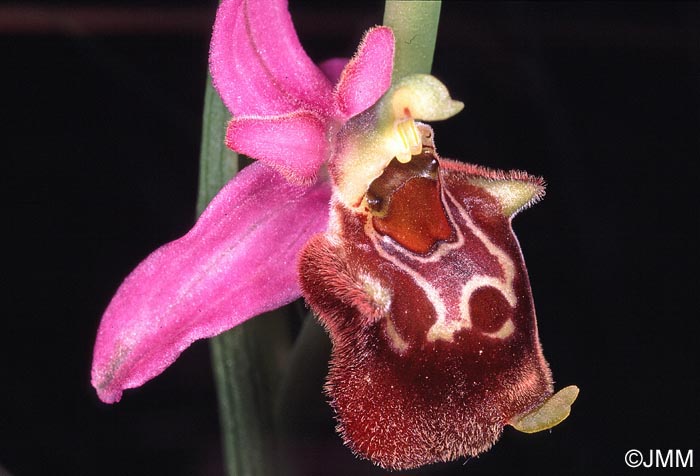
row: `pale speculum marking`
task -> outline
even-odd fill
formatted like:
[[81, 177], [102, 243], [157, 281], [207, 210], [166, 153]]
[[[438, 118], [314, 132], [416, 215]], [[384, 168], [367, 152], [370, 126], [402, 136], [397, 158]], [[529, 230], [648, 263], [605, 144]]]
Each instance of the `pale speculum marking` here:
[[[397, 246], [391, 238], [379, 236], [371, 225], [371, 220], [367, 220], [365, 227], [365, 232], [372, 242], [375, 249], [381, 257], [390, 262], [409, 275], [414, 282], [422, 289], [433, 306], [437, 316], [446, 316], [447, 312], [445, 303], [441, 297], [439, 291], [414, 269], [408, 266], [400, 260], [383, 249], [381, 241], [385, 240], [403, 253], [405, 252], [402, 247]], [[391, 318], [390, 312], [386, 316], [386, 331], [392, 346], [398, 353], [402, 354], [408, 348], [408, 344], [399, 334]], [[443, 250], [439, 249], [434, 252], [444, 254]]]
[[[441, 339], [444, 333], [450, 335], [447, 340], [451, 340], [454, 333], [461, 329], [470, 328], [472, 324], [470, 313], [470, 298], [477, 289], [488, 286], [497, 289], [503, 296], [511, 307], [515, 308], [517, 301], [514, 291], [513, 284], [515, 273], [515, 265], [507, 254], [490, 240], [488, 236], [473, 222], [466, 212], [449, 193], [445, 191], [451, 201], [457, 208], [470, 231], [482, 242], [489, 252], [496, 258], [502, 269], [503, 277], [499, 277], [483, 275], [473, 275], [463, 286], [460, 301], [460, 315], [461, 319], [443, 323], [438, 320], [429, 331], [428, 340]], [[514, 330], [514, 324], [511, 317], [496, 331], [491, 333], [483, 333], [488, 337], [504, 339], [510, 336]]]
[[399, 335], [390, 317], [390, 310], [392, 299], [392, 294], [390, 290], [382, 284], [383, 283], [367, 272], [360, 272], [356, 278], [361, 285], [363, 291], [370, 300], [377, 311], [377, 320], [385, 319], [385, 330], [391, 346], [397, 353], [401, 354], [405, 352], [408, 347], [408, 343]]
[[381, 282], [369, 274], [364, 272], [360, 272], [357, 278], [362, 285], [362, 289], [379, 313], [382, 315], [388, 314], [391, 304], [392, 296], [390, 290], [384, 286]]
[[389, 315], [387, 315], [385, 319], [386, 332], [389, 339], [390, 343], [393, 348], [397, 353], [402, 354], [408, 349], [408, 344], [398, 333]]
[[[435, 311], [436, 321], [427, 332], [427, 341], [432, 342], [439, 340], [452, 341], [456, 332], [472, 328], [469, 301], [475, 291], [483, 287], [492, 287], [500, 292], [510, 307], [515, 308], [517, 301], [513, 286], [515, 271], [515, 265], [508, 255], [490, 240], [488, 236], [472, 221], [466, 211], [448, 191], [443, 189], [444, 196], [456, 208], [463, 222], [469, 230], [484, 246], [491, 255], [495, 257], [502, 271], [502, 276], [495, 276], [480, 274], [473, 275], [461, 286], [457, 318], [448, 319], [447, 305], [441, 292], [415, 269], [385, 249], [387, 245], [403, 256], [422, 264], [436, 263], [453, 251], [465, 245], [465, 239], [460, 230], [456, 229], [456, 240], [451, 242], [443, 242], [427, 257], [408, 252], [390, 238], [379, 236], [367, 220], [365, 231], [380, 256], [395, 265], [404, 272], [423, 290]], [[486, 337], [503, 340], [507, 338], [516, 330], [512, 318], [508, 318], [499, 329], [493, 332], [482, 332]], [[405, 351], [407, 344], [401, 338], [389, 316], [387, 316], [387, 331], [396, 350], [401, 352]], [[445, 207], [450, 223], [454, 223], [454, 218], [449, 207]]]

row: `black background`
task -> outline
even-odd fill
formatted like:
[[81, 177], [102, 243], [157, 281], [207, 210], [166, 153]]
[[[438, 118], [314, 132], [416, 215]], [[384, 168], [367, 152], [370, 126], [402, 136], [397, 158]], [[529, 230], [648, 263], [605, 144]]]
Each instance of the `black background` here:
[[[697, 3], [614, 3], [558, 4], [445, 2], [433, 71], [467, 107], [455, 119], [434, 125], [440, 154], [496, 168], [519, 168], [547, 178], [548, 197], [514, 222], [529, 268], [543, 346], [558, 387], [576, 383], [582, 390], [569, 419], [549, 432], [526, 436], [507, 428], [499, 444], [481, 457], [404, 474], [651, 474], [651, 470], [626, 468], [623, 457], [628, 449], [694, 449], [697, 462], [698, 395], [697, 372], [698, 224], [697, 163], [700, 158], [700, 8]], [[101, 313], [124, 276], [154, 248], [185, 233], [193, 222], [208, 38], [215, 2], [178, 2], [200, 8], [201, 18], [184, 28], [166, 31], [87, 31], [70, 25], [42, 31], [4, 26], [0, 36], [0, 71], [3, 238], [3, 308], [0, 329], [0, 466], [14, 475], [223, 475], [214, 390], [206, 341], [193, 345], [167, 372], [112, 406], [100, 403], [88, 382], [92, 344]], [[291, 8], [302, 42], [314, 60], [351, 54], [365, 29], [381, 21], [381, 3], [326, 7], [292, 0]], [[366, 462], [355, 462], [332, 434], [331, 414], [320, 422], [327, 437], [306, 455], [306, 474], [382, 474]], [[307, 405], [326, 411], [319, 388]]]

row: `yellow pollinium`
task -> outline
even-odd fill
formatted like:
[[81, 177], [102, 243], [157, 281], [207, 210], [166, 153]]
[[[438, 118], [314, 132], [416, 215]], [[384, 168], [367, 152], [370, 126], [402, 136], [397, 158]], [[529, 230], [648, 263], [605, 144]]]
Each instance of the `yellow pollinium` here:
[[421, 135], [414, 120], [410, 118], [401, 121], [396, 124], [397, 141], [398, 141], [396, 157], [399, 162], [406, 163], [411, 160], [411, 156], [420, 154], [422, 150], [422, 142]]
[[464, 105], [460, 102], [452, 99], [446, 87], [439, 80], [429, 75], [417, 74], [407, 76], [398, 81], [374, 106], [352, 118], [342, 127], [336, 139], [335, 153], [331, 161], [331, 171], [336, 186], [335, 190], [336, 196], [347, 206], [351, 208], [361, 207], [364, 196], [371, 182], [381, 175], [386, 166], [396, 157], [400, 162], [405, 163], [411, 161], [411, 156], [420, 154], [423, 146], [423, 135], [420, 131], [429, 127], [416, 121], [431, 121], [447, 119], [460, 111]]
[[403, 163], [409, 162], [412, 155], [420, 154], [422, 147], [421, 134], [416, 124], [415, 120], [424, 121], [442, 120], [452, 116], [460, 111], [464, 107], [463, 103], [451, 99], [448, 90], [439, 80], [429, 75], [412, 75], [404, 78], [394, 85], [379, 104], [378, 113], [378, 133], [386, 138], [386, 153]]

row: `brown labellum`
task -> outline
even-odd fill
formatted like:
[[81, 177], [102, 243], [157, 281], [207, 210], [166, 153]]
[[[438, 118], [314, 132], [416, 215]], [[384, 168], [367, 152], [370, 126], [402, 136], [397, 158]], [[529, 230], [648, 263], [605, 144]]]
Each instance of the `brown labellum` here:
[[509, 421], [542, 405], [552, 392], [551, 376], [540, 347], [527, 272], [511, 224], [511, 216], [543, 195], [542, 181], [522, 173], [497, 172], [438, 158], [430, 147], [404, 165], [393, 160], [367, 190], [365, 210], [351, 210], [335, 202], [333, 224], [326, 233], [314, 237], [303, 250], [300, 265], [301, 286], [307, 300], [329, 332], [334, 347], [326, 389], [337, 415], [339, 431], [352, 451], [389, 469], [404, 469], [481, 453], [495, 442]]
[[372, 213], [372, 226], [379, 234], [389, 236], [407, 250], [422, 254], [428, 253], [438, 241], [448, 239], [452, 234], [440, 196], [440, 184], [437, 176], [438, 162], [431, 150], [426, 148], [422, 154], [413, 157], [411, 161], [404, 164], [395, 159], [390, 162], [383, 174], [371, 183], [367, 195], [367, 202]]

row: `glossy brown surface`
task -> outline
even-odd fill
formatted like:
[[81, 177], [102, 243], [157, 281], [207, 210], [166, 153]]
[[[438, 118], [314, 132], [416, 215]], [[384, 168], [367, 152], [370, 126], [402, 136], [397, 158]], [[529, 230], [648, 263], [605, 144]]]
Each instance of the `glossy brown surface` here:
[[414, 156], [406, 164], [393, 159], [381, 175], [371, 183], [367, 195], [367, 201], [373, 214], [372, 223], [378, 233], [389, 236], [408, 250], [422, 254], [429, 252], [439, 240], [447, 240], [452, 234], [440, 197], [440, 185], [438, 179], [438, 162], [433, 152], [426, 147], [421, 155]]

